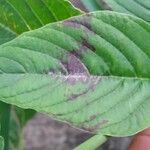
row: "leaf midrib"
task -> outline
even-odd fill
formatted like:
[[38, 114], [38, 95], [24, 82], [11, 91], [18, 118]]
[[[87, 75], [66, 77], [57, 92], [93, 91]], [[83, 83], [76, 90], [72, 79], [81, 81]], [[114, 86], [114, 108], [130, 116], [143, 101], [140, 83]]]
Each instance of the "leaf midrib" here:
[[122, 76], [112, 75], [107, 75], [109, 76], [103, 75], [91, 75], [87, 76], [89, 75], [84, 75], [83, 73], [83, 75], [79, 73], [80, 74], [68, 74], [70, 75], [56, 74], [52, 73], [52, 76], [50, 73], [52, 72], [49, 72], [49, 74], [39, 73], [33, 73], [27, 72], [25, 73], [8, 73], [0, 74], [0, 76], [3, 75], [14, 75], [12, 76], [17, 75], [15, 76], [22, 75], [32, 75], [30, 76], [37, 75], [41, 75], [49, 77], [55, 77], [66, 78], [71, 77], [78, 78], [82, 78], [84, 77], [88, 79], [89, 78], [105, 78], [107, 79], [108, 77], [112, 78], [130, 80], [143, 80], [148, 81], [146, 80], [150, 81], [150, 78], [142, 77], [135, 77], [137, 76], [133, 77]]

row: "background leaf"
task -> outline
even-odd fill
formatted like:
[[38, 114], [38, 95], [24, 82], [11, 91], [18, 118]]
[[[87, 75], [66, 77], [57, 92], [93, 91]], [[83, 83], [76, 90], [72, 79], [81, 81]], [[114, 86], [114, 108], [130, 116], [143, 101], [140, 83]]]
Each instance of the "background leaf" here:
[[0, 135], [2, 135], [5, 140], [5, 148], [8, 149], [9, 149], [9, 139], [10, 125], [10, 116], [11, 106], [2, 102], [0, 102], [0, 128], [1, 126], [0, 131]]
[[5, 102], [16, 105], [22, 108], [29, 108], [37, 111], [46, 113], [53, 117], [63, 121], [69, 122], [73, 125], [91, 132], [96, 133], [100, 132], [105, 135], [124, 136], [134, 134], [141, 130], [150, 126], [149, 108], [150, 72], [150, 25], [141, 19], [127, 15], [111, 12], [96, 12], [56, 23], [50, 24], [37, 30], [28, 32], [23, 34], [16, 39], [8, 43], [1, 45], [0, 50], [0, 57], [2, 58], [0, 62], [1, 73], [0, 78], [0, 99]]
[[61, 20], [77, 15], [81, 14], [81, 12], [73, 7], [70, 3], [64, 0], [14, 0], [0, 0], [0, 44], [4, 43], [11, 40], [16, 37], [17, 34], [20, 34], [26, 31], [34, 29], [41, 27], [46, 24], [49, 23]]
[[13, 39], [17, 36], [16, 33], [13, 32], [9, 29], [0, 24], [0, 44], [2, 44], [7, 42]]
[[84, 1], [86, 0], [81, 0], [84, 5], [85, 6], [87, 10], [91, 11], [102, 10], [102, 8], [100, 4], [99, 6], [95, 0], [88, 0]]
[[146, 21], [150, 22], [150, 1], [148, 0], [90, 0], [84, 1], [86, 0], [81, 0], [82, 2], [89, 11], [104, 10], [109, 10], [118, 12], [125, 13], [137, 16], [145, 20]]
[[4, 146], [4, 140], [0, 135], [0, 150], [3, 150]]

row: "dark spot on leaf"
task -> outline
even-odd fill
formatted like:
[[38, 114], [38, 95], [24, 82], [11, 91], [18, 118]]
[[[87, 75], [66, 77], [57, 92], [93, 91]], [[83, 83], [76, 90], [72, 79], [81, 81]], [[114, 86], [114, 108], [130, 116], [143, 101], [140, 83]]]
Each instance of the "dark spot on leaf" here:
[[102, 120], [102, 121], [91, 127], [87, 127], [85, 126], [81, 128], [84, 130], [86, 130], [90, 132], [94, 132], [94, 133], [98, 131], [100, 129], [109, 122], [107, 121], [109, 120]]
[[69, 100], [74, 100], [79, 97], [84, 95], [89, 91], [87, 90], [81, 93], [76, 94], [72, 94], [68, 99]]
[[[67, 99], [73, 101], [71, 100], [75, 100], [79, 97], [82, 96], [86, 96], [86, 94], [90, 91], [94, 91], [96, 87], [96, 86], [99, 82], [101, 78], [95, 77], [89, 77], [84, 75], [80, 76], [82, 75], [77, 75], [75, 76], [68, 76], [67, 80], [66, 80], [69, 84], [73, 85], [77, 83], [78, 82], [80, 82], [86, 85], [87, 85], [86, 89], [80, 93], [72, 93], [71, 95], [67, 96]], [[88, 103], [87, 104], [88, 106]], [[78, 113], [78, 110], [77, 111]]]
[[89, 84], [89, 88], [93, 91], [95, 90], [96, 86], [100, 81], [101, 83], [101, 78], [96, 76], [92, 76], [94, 77], [90, 77], [90, 79], [88, 80], [90, 80]]
[[84, 5], [85, 4], [81, 4], [83, 3], [79, 0], [71, 0], [72, 3], [78, 8], [79, 8], [85, 12], [89, 12], [88, 11]]
[[105, 1], [107, 0], [96, 0], [99, 5], [102, 6], [103, 6], [104, 9], [112, 11], [112, 7]]
[[[51, 68], [53, 69], [49, 69], [48, 73], [54, 73], [53, 74], [57, 73], [55, 69]], [[45, 72], [46, 73], [47, 75], [47, 72]]]
[[72, 51], [72, 54], [81, 59], [83, 58], [81, 57], [85, 54], [83, 53], [86, 53], [88, 48], [84, 45], [81, 43], [79, 43], [79, 49]]
[[77, 28], [80, 28], [82, 26], [75, 21], [73, 20], [67, 20], [62, 23], [66, 26]]
[[81, 19], [82, 18], [77, 18], [65, 21], [65, 24], [64, 25], [70, 26], [78, 28], [81, 28], [81, 26], [86, 27], [84, 30], [84, 31], [88, 32], [92, 31], [91, 22], [91, 18], [92, 20], [91, 15], [92, 14], [88, 14], [85, 16]]
[[62, 62], [62, 63], [67, 70], [69, 74], [82, 74], [86, 75], [89, 74], [87, 69], [83, 63], [82, 63], [80, 59], [76, 58], [78, 57], [71, 53], [66, 56], [67, 60]]
[[82, 20], [83, 20], [81, 23], [82, 25], [87, 27], [89, 30], [90, 31], [92, 31], [91, 22], [91, 16], [89, 15], [88, 14], [86, 18], [85, 16]]
[[80, 59], [82, 58], [82, 51], [79, 50], [81, 49], [77, 50], [72, 50], [71, 53], [73, 55]]
[[102, 120], [102, 121], [96, 124], [93, 128], [96, 130], [100, 129], [101, 128], [108, 123], [108, 120]]
[[65, 21], [64, 22], [63, 24], [66, 26], [77, 28], [81, 28], [82, 27], [84, 32], [86, 33], [90, 33], [95, 34], [94, 30], [93, 32], [92, 30], [91, 23], [90, 25], [91, 20], [91, 16], [92, 15], [88, 14], [83, 18], [82, 17], [82, 21], [81, 19], [76, 19], [72, 20], [74, 19]]
[[58, 113], [53, 116], [63, 116], [65, 114], [59, 113]]
[[86, 39], [83, 39], [82, 44], [84, 46], [95, 52], [96, 51], [94, 46], [92, 45], [88, 42], [87, 41]]
[[96, 115], [92, 115], [90, 118], [90, 120], [94, 120], [97, 116]]

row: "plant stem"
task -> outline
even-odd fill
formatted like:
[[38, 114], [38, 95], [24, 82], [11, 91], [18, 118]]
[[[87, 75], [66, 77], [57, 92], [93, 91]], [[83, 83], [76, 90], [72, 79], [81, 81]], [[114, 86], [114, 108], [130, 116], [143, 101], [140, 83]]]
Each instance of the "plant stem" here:
[[19, 146], [18, 145], [19, 149], [19, 150], [23, 150], [24, 148], [24, 140], [23, 129], [21, 129], [20, 133]]
[[99, 134], [97, 135], [96, 135], [92, 137], [80, 145], [73, 150], [94, 150], [100, 146], [107, 141], [107, 137], [103, 135]]

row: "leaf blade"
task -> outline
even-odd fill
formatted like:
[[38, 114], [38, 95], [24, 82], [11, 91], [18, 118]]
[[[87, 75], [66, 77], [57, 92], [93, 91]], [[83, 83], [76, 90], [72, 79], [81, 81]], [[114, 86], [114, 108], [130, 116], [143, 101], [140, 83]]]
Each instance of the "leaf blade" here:
[[85, 6], [87, 6], [87, 8], [89, 11], [99, 10], [103, 9], [105, 10], [109, 10], [118, 12], [123, 13], [134, 15], [143, 19], [148, 22], [150, 22], [150, 3], [146, 0], [135, 0], [131, 1], [129, 0], [125, 1], [117, 0], [97, 0], [87, 2], [91, 4], [88, 4], [96, 7], [88, 7], [85, 1], [84, 0], [82, 1]]
[[[73, 18], [64, 21], [48, 25], [40, 29], [26, 33], [14, 40], [0, 47], [0, 56], [6, 57], [21, 64], [25, 68], [25, 72], [21, 72], [16, 66], [19, 64], [14, 63], [12, 67], [13, 71], [9, 69], [9, 63], [6, 65], [0, 62], [0, 66], [5, 73], [0, 74], [0, 94], [1, 100], [18, 106], [22, 108], [31, 108], [37, 111], [46, 113], [55, 118], [69, 122], [73, 125], [94, 133], [101, 133], [105, 135], [122, 136], [132, 135], [145, 128], [149, 127], [150, 122], [149, 117], [149, 105], [150, 73], [149, 62], [150, 64], [149, 42], [150, 38], [149, 25], [144, 21], [138, 18], [113, 12], [97, 12]], [[142, 32], [142, 36], [138, 37], [138, 32], [134, 39], [128, 34], [126, 34], [135, 31]], [[140, 39], [145, 41], [144, 45], [139, 43]], [[120, 26], [124, 27], [125, 31], [120, 30]], [[136, 52], [134, 56], [132, 52]], [[139, 24], [132, 28], [137, 23]]]

